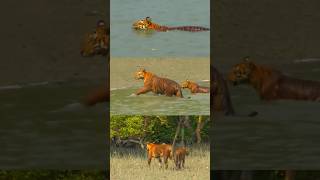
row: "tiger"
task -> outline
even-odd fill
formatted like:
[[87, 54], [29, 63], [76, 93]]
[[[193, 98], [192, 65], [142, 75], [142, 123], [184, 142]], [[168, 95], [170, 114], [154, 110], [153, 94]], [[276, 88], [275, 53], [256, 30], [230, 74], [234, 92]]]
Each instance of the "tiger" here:
[[[91, 57], [97, 55], [101, 55], [105, 57], [106, 57], [107, 63], [107, 70], [108, 72], [110, 68], [109, 55], [109, 46], [110, 46], [109, 42], [110, 28], [107, 28], [106, 24], [103, 20], [99, 20], [96, 25], [96, 27], [95, 31], [86, 35], [84, 40], [83, 45], [80, 51], [81, 56], [86, 57]], [[92, 106], [98, 103], [104, 102], [108, 102], [110, 100], [110, 96], [109, 85], [107, 82], [106, 85], [99, 88], [93, 90], [88, 93], [84, 99], [83, 102], [86, 106]]]
[[176, 149], [175, 152], [174, 161], [177, 169], [181, 169], [181, 167], [184, 168], [185, 160], [185, 156], [189, 154], [188, 150], [184, 147], [180, 147]]
[[181, 87], [183, 88], [187, 88], [191, 90], [189, 91], [193, 94], [198, 93], [209, 93], [210, 91], [211, 90], [207, 87], [205, 87], [201, 86], [194, 82], [189, 80], [184, 80], [186, 81], [181, 82]]
[[197, 26], [180, 26], [172, 27], [160, 25], [152, 22], [151, 18], [150, 17], [146, 17], [146, 18], [135, 21], [132, 25], [132, 28], [135, 30], [142, 30], [144, 31], [149, 30], [153, 30], [161, 32], [163, 32], [175, 30], [185, 31], [194, 32], [205, 31], [209, 31], [210, 29], [205, 27]]
[[[226, 81], [222, 75], [215, 67], [211, 65], [211, 71], [210, 76], [211, 84], [210, 89], [211, 87], [211, 96], [210, 101], [212, 105], [213, 114], [215, 114], [215, 112], [222, 112], [227, 116], [242, 116], [244, 115], [239, 115], [235, 113], [231, 99], [229, 89]], [[243, 116], [253, 117], [255, 116], [259, 113], [255, 111]]]
[[104, 102], [108, 102], [110, 99], [110, 91], [105, 87], [101, 87], [90, 91], [86, 96], [84, 99], [84, 104], [87, 106], [93, 106], [97, 104], [98, 103]]
[[235, 113], [231, 99], [228, 86], [222, 75], [214, 66], [211, 66], [211, 78], [210, 78], [212, 83], [211, 84], [211, 95], [212, 97], [210, 99], [211, 103], [213, 106], [213, 112], [224, 112], [225, 115], [234, 115]]
[[146, 147], [148, 158], [148, 165], [150, 166], [152, 158], [157, 158], [159, 162], [160, 167], [162, 163], [161, 157], [162, 159], [163, 157], [163, 162], [165, 165], [166, 170], [168, 167], [168, 159], [172, 159], [171, 153], [172, 149], [172, 146], [169, 144], [162, 143], [164, 144], [147, 143]]
[[107, 28], [105, 23], [103, 20], [99, 20], [97, 23], [95, 31], [91, 32], [92, 33], [87, 33], [84, 39], [84, 41], [80, 52], [81, 56], [86, 57], [90, 56], [99, 55], [105, 56], [109, 55], [109, 48], [110, 44], [109, 43], [110, 39], [109, 34], [110, 36], [110, 28]]
[[181, 87], [178, 83], [172, 80], [165, 78], [159, 77], [152, 73], [147, 71], [143, 68], [140, 68], [135, 74], [135, 79], [140, 80], [138, 79], [143, 79], [144, 81], [144, 86], [137, 91], [134, 95], [138, 95], [146, 93], [151, 91], [156, 94], [163, 94], [167, 96], [176, 96], [182, 98], [183, 98]]
[[320, 82], [316, 81], [298, 79], [285, 75], [279, 71], [266, 66], [259, 65], [254, 63], [250, 61], [249, 57], [245, 57], [242, 62], [233, 66], [228, 76], [228, 80], [234, 85], [243, 84], [248, 84], [252, 86], [257, 92], [262, 100], [269, 101], [273, 100], [286, 99], [299, 100], [320, 101]]

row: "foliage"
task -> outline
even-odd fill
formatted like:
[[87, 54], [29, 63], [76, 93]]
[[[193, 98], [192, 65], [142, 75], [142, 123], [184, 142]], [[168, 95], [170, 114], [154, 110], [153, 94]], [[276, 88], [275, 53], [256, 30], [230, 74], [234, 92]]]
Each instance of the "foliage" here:
[[[175, 133], [179, 120], [179, 116], [111, 116], [110, 127], [110, 138], [116, 137], [120, 137], [121, 139], [132, 138], [132, 137], [139, 138], [143, 138], [145, 135], [145, 141], [149, 142], [162, 143], [171, 143]], [[191, 124], [191, 129], [185, 127], [185, 139], [188, 143], [192, 143], [194, 140], [194, 132], [197, 126], [197, 121], [200, 116], [189, 116], [190, 126]], [[209, 123], [206, 123], [201, 132], [202, 138], [205, 141], [209, 141], [209, 132], [210, 128]], [[149, 122], [144, 132], [144, 123], [146, 117]], [[208, 116], [204, 116], [204, 119], [208, 119]]]

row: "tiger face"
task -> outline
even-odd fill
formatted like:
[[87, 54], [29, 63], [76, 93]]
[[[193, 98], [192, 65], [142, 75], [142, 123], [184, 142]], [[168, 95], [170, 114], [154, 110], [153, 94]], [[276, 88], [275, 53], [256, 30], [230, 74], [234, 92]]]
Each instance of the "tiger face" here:
[[232, 82], [234, 86], [242, 83], [246, 83], [249, 81], [250, 75], [253, 70], [255, 67], [254, 63], [253, 63], [249, 61], [248, 62], [248, 58], [245, 58], [245, 61], [241, 63], [237, 64], [233, 66], [231, 71], [228, 75], [228, 80]]
[[139, 80], [140, 79], [144, 79], [145, 78], [146, 70], [143, 68], [139, 70], [135, 73], [135, 79]]
[[152, 24], [151, 19], [150, 17], [146, 17], [145, 19], [138, 20], [133, 23], [132, 28], [136, 30], [149, 30], [149, 26]]
[[84, 40], [80, 54], [85, 57], [89, 56], [100, 55], [106, 56], [109, 52], [109, 31], [106, 27], [106, 25], [104, 21], [100, 20], [97, 24], [94, 32], [90, 33], [87, 34]]
[[136, 30], [147, 30], [148, 29], [148, 25], [144, 19], [140, 20], [139, 20], [133, 23], [132, 28]]
[[192, 82], [188, 80], [185, 81], [184, 80], [181, 84], [181, 87], [184, 88], [188, 88]]

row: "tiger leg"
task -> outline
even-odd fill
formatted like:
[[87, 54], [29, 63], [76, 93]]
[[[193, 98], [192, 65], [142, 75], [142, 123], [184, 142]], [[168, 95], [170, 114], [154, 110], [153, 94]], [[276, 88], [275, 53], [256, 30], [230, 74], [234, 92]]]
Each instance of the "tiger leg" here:
[[152, 158], [151, 156], [148, 156], [148, 165], [150, 166]]
[[158, 157], [159, 165], [161, 168], [162, 166], [162, 164], [161, 157]]
[[179, 162], [180, 164], [179, 160], [179, 156], [177, 155], [176, 154], [175, 161], [176, 169], [180, 169], [179, 166], [180, 168]]
[[185, 160], [185, 158], [183, 158], [182, 161], [182, 168], [184, 168]]
[[178, 97], [183, 98], [183, 95], [181, 89], [178, 89], [176, 93], [177, 98]]
[[150, 91], [151, 91], [151, 89], [146, 87], [143, 87], [139, 89], [135, 94], [137, 95], [144, 94]]
[[164, 157], [165, 170], [166, 169], [168, 168], [168, 157]]

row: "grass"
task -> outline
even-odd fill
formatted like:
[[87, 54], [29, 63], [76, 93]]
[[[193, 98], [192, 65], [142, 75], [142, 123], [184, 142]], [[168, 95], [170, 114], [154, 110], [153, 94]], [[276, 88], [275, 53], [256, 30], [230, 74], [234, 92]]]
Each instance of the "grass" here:
[[185, 165], [185, 169], [179, 170], [175, 170], [173, 161], [169, 159], [169, 165], [168, 169], [160, 168], [157, 160], [153, 159], [150, 166], [148, 168], [146, 151], [139, 148], [130, 149], [111, 147], [110, 156], [110, 174], [112, 180], [159, 180], [163, 179], [182, 180], [180, 179], [189, 180], [210, 179], [210, 146], [207, 144], [203, 144], [201, 145], [195, 145], [189, 148], [189, 156], [186, 157]]

